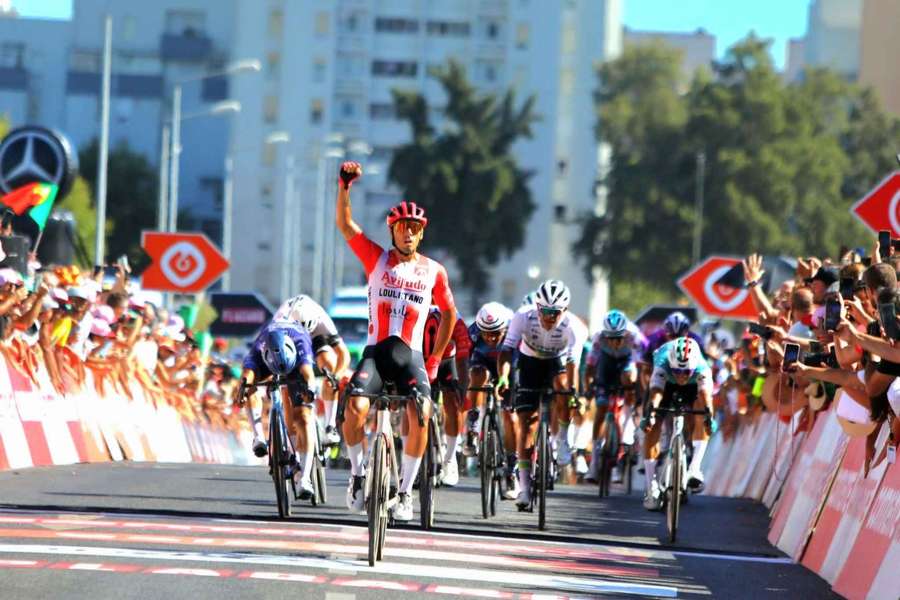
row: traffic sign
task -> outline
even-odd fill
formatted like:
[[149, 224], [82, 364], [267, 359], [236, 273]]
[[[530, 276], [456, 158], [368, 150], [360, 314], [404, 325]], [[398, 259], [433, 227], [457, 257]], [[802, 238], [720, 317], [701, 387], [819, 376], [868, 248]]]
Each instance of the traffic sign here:
[[209, 295], [210, 302], [218, 314], [217, 318], [210, 326], [209, 330], [212, 335], [230, 337], [247, 337], [253, 335], [272, 318], [274, 311], [262, 297], [255, 293], [234, 293], [214, 292]]
[[755, 319], [758, 314], [746, 289], [734, 288], [716, 283], [724, 274], [735, 265], [739, 263], [739, 259], [721, 256], [710, 256], [683, 276], [677, 282], [679, 286], [696, 304], [706, 314], [719, 317], [742, 320]]
[[153, 262], [143, 273], [141, 284], [143, 288], [164, 291], [183, 293], [196, 293], [202, 291], [222, 275], [229, 266], [228, 262], [203, 233], [166, 233], [146, 230], [142, 234], [142, 246]]
[[887, 230], [892, 232], [892, 237], [900, 237], [900, 171], [896, 171], [883, 180], [864, 197], [851, 207], [851, 212], [873, 231]]

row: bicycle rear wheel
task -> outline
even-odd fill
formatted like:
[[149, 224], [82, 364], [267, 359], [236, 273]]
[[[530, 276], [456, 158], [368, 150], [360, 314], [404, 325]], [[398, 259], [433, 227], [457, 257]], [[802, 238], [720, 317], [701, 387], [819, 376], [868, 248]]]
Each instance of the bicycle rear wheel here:
[[387, 490], [383, 480], [386, 469], [386, 445], [383, 437], [380, 433], [376, 438], [371, 458], [372, 462], [371, 470], [369, 474], [371, 478], [369, 493], [367, 500], [368, 524], [368, 561], [370, 566], [374, 566], [376, 561], [379, 557], [383, 540], [382, 526], [386, 520], [386, 511], [385, 504], [387, 500]]
[[597, 473], [598, 473], [598, 488], [600, 497], [604, 497], [609, 496], [609, 486], [611, 474], [611, 467], [609, 458], [607, 454], [606, 446], [609, 440], [608, 439], [603, 441], [603, 446], [598, 456], [599, 461]]
[[549, 461], [550, 459], [548, 443], [549, 438], [546, 423], [542, 422], [539, 427], [538, 442], [538, 455], [537, 476], [536, 481], [539, 482], [536, 490], [539, 516], [539, 529], [544, 530], [546, 526], [546, 494], [549, 476]]
[[633, 483], [633, 459], [634, 445], [627, 445], [624, 455], [624, 472], [623, 474], [625, 486], [625, 491], [626, 495], [631, 495]]
[[289, 484], [286, 474], [286, 466], [284, 462], [285, 448], [283, 433], [284, 429], [280, 414], [275, 412], [270, 423], [270, 461], [279, 517], [284, 518], [291, 516], [291, 506], [288, 488]]
[[505, 459], [501, 441], [502, 437], [495, 420], [491, 431], [492, 435], [491, 450], [492, 461], [490, 464], [492, 475], [492, 482], [490, 498], [490, 511], [492, 516], [496, 516], [498, 499], [501, 497], [501, 482], [503, 478], [503, 467]]
[[672, 443], [672, 455], [669, 467], [670, 471], [667, 504], [667, 523], [669, 534], [669, 542], [674, 543], [676, 539], [681, 501], [682, 471], [682, 463], [684, 459], [684, 452], [683, 441], [680, 437], [676, 437]]

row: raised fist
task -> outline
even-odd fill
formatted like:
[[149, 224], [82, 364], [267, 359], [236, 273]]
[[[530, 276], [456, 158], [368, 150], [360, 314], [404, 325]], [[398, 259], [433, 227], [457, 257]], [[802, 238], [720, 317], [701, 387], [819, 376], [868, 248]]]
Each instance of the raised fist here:
[[342, 164], [340, 170], [339, 177], [341, 184], [345, 189], [349, 189], [354, 181], [362, 175], [362, 169], [360, 164], [356, 162], [348, 161]]

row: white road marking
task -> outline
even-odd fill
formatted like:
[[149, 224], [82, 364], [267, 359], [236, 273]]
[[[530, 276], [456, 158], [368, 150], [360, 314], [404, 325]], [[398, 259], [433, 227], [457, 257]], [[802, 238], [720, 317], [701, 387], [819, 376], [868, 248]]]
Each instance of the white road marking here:
[[362, 566], [362, 561], [340, 561], [314, 558], [236, 553], [219, 553], [149, 550], [125, 548], [41, 545], [36, 544], [0, 544], [0, 553], [15, 554], [64, 555], [202, 562], [276, 565], [325, 570], [354, 568], [361, 572], [380, 573], [407, 577], [414, 576], [432, 579], [445, 579], [516, 586], [588, 593], [612, 593], [646, 595], [670, 598], [677, 597], [677, 587], [610, 581], [594, 578], [586, 578], [522, 572], [446, 567], [431, 565], [385, 562], [381, 562], [373, 569]]

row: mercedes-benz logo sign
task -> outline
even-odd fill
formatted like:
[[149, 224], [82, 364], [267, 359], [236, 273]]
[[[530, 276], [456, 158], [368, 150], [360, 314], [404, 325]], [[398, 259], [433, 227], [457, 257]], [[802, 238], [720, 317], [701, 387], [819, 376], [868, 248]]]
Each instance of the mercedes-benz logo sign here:
[[56, 183], [59, 187], [59, 198], [63, 197], [67, 194], [77, 172], [77, 156], [73, 152], [67, 139], [61, 134], [46, 128], [35, 126], [25, 126], [12, 130], [0, 143], [0, 190], [7, 193], [23, 185], [34, 182]]

